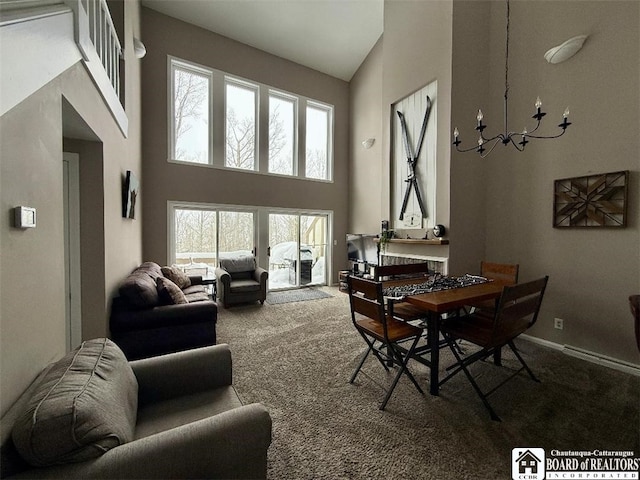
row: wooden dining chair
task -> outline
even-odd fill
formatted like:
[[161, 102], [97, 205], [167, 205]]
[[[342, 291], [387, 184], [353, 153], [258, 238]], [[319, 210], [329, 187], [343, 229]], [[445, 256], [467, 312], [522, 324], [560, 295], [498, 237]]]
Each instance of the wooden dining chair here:
[[[524, 369], [534, 381], [539, 381], [535, 376], [522, 357], [515, 346], [514, 339], [532, 327], [537, 319], [548, 280], [548, 275], [540, 279], [511, 286], [505, 286], [499, 300], [497, 308], [493, 317], [488, 317], [480, 312], [454, 318], [446, 322], [441, 326], [441, 330], [447, 341], [450, 348], [456, 359], [456, 363], [450, 367], [451, 371], [439, 384], [444, 384], [462, 370], [489, 412], [493, 420], [501, 421], [486, 398]], [[521, 364], [521, 368], [514, 373], [505, 380], [487, 392], [483, 392], [471, 374], [468, 367], [479, 360], [486, 359], [504, 346], [509, 346]], [[455, 342], [460, 339], [467, 341], [481, 347], [478, 351], [465, 357], [460, 355]]]
[[513, 285], [518, 283], [519, 264], [506, 264], [482, 261], [481, 264], [480, 275], [500, 282], [506, 285]]
[[[505, 285], [514, 285], [518, 283], [519, 268], [519, 264], [507, 264], [481, 261], [480, 275], [487, 278], [501, 283]], [[473, 312], [477, 313], [481, 311], [488, 316], [493, 316], [495, 313], [495, 301], [489, 300], [475, 303], [465, 308], [466, 312]]]
[[[374, 270], [374, 279], [377, 281], [387, 281], [401, 279], [415, 279], [416, 283], [427, 281], [430, 272], [427, 261], [422, 263], [398, 264], [376, 266]], [[394, 300], [392, 306], [394, 316], [406, 321], [419, 320], [424, 320], [426, 317], [425, 311], [405, 301]]]
[[[382, 287], [382, 283], [371, 280], [351, 276], [347, 278], [352, 323], [366, 343], [368, 347], [351, 377], [350, 383], [354, 382], [369, 354], [373, 353], [385, 370], [389, 371], [388, 363], [399, 367], [397, 372], [379, 407], [383, 411], [403, 373], [409, 378], [419, 392], [423, 394], [422, 390], [414, 377], [407, 368], [407, 363], [412, 356], [422, 333], [422, 329], [391, 316], [385, 307]], [[408, 349], [400, 346], [400, 343], [411, 343]]]
[[635, 325], [635, 334], [637, 347], [640, 352], [640, 295], [629, 295], [629, 301], [631, 312], [634, 317]]

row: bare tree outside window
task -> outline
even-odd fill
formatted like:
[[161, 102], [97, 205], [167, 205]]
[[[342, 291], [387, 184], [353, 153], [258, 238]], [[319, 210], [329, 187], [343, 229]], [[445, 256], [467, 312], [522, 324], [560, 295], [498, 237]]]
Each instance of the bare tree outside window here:
[[254, 248], [254, 216], [252, 212], [220, 211], [220, 218], [219, 235], [220, 239], [219, 250], [221, 258], [225, 253], [238, 252], [251, 252]]
[[287, 175], [294, 175], [294, 150], [295, 144], [294, 139], [295, 101], [275, 95], [271, 95], [269, 99], [269, 172]]
[[305, 159], [306, 167], [305, 175], [307, 178], [324, 179], [328, 179], [328, 160], [330, 113], [329, 109], [308, 105], [306, 110], [307, 114], [306, 141], [306, 155]]
[[307, 149], [306, 154], [306, 178], [325, 179], [327, 178], [327, 162], [326, 151], [318, 149], [310, 150], [312, 149]]
[[203, 259], [215, 259], [216, 255], [216, 212], [209, 210], [175, 209], [175, 246], [176, 262], [180, 264], [196, 262]]
[[227, 124], [226, 135], [226, 148], [225, 167], [253, 170], [257, 167], [255, 159], [256, 151], [256, 89], [233, 83], [226, 83], [226, 120]]
[[174, 159], [179, 160], [200, 163], [209, 163], [209, 131], [211, 127], [209, 119], [209, 92], [210, 80], [207, 76], [188, 70], [174, 67], [174, 98]]

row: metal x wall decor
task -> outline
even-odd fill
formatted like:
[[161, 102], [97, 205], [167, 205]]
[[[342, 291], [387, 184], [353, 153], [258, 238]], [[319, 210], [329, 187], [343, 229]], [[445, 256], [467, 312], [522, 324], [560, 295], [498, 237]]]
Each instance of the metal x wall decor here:
[[427, 105], [419, 137], [417, 143], [416, 150], [414, 150], [411, 144], [405, 118], [402, 112], [397, 111], [400, 121], [402, 132], [405, 151], [407, 158], [408, 170], [406, 182], [407, 184], [400, 212], [399, 218], [402, 222], [404, 218], [411, 190], [414, 189], [419, 208], [423, 217], [427, 217], [427, 213], [416, 176], [416, 165], [421, 152], [432, 103], [430, 97], [427, 95]]

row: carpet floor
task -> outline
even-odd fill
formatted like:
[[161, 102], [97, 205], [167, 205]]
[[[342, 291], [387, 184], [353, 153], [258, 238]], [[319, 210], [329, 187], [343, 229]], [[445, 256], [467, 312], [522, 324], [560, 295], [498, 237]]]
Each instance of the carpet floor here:
[[302, 301], [315, 300], [332, 296], [331, 294], [324, 290], [316, 288], [302, 288], [298, 289], [278, 292], [270, 292], [267, 294], [266, 301], [268, 304], [275, 305], [285, 303], [298, 302]]
[[[273, 305], [252, 305], [219, 310], [218, 343], [229, 343], [233, 355], [235, 387], [245, 403], [261, 402], [268, 408], [273, 420], [273, 439], [268, 456], [268, 479], [373, 479], [377, 478], [430, 479], [511, 479], [511, 449], [526, 447], [565, 450], [630, 450], [640, 456], [640, 378], [581, 360], [524, 340], [517, 343], [522, 355], [541, 381], [537, 384], [524, 374], [515, 377], [489, 398], [503, 422], [493, 422], [464, 375], [459, 374], [441, 388], [440, 396], [421, 395], [405, 376], [400, 381], [384, 412], [377, 409], [385, 388], [393, 379], [370, 357], [353, 385], [347, 382], [366, 346], [351, 324], [348, 297], [335, 288], [325, 287], [331, 297], [314, 301]], [[505, 352], [502, 369], [484, 361], [473, 366], [472, 371], [482, 386], [495, 386], [517, 362], [510, 352]], [[410, 368], [426, 393], [428, 388], [428, 370], [417, 362], [410, 362]], [[447, 350], [441, 350], [442, 369], [453, 362], [453, 355]]]

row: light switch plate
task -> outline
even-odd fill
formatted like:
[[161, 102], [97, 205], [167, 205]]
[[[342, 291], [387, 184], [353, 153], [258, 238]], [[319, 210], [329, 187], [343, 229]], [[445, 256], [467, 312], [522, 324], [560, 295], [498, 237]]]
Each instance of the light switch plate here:
[[36, 209], [31, 207], [22, 206], [18, 206], [14, 208], [14, 219], [15, 227], [20, 228], [36, 228]]

